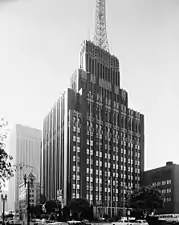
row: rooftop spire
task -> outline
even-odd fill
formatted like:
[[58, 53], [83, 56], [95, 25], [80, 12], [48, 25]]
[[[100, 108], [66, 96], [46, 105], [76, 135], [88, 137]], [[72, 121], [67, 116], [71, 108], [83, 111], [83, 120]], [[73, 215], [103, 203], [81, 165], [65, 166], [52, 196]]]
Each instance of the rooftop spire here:
[[107, 39], [106, 22], [106, 13], [105, 4], [105, 0], [96, 0], [96, 7], [95, 24], [95, 31], [93, 39], [94, 44], [95, 44], [100, 47], [109, 52], [108, 40]]

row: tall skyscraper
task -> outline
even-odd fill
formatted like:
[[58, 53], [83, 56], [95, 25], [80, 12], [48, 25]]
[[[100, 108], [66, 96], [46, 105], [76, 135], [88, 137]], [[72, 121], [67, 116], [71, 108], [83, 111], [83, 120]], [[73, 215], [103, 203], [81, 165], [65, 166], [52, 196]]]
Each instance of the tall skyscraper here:
[[57, 190], [62, 190], [63, 203], [67, 205], [72, 198], [86, 198], [98, 213], [106, 213], [112, 215], [116, 214], [126, 206], [126, 196], [127, 192], [140, 186], [141, 175], [144, 170], [144, 116], [128, 107], [128, 95], [126, 91], [120, 88], [120, 79], [119, 60], [114, 56], [110, 54], [107, 39], [105, 17], [105, 1], [98, 0], [96, 8], [96, 26], [94, 38], [94, 43], [90, 41], [84, 41], [81, 48], [80, 55], [80, 68], [75, 71], [71, 78], [71, 88], [67, 89], [60, 97], [48, 115], [44, 120], [43, 131], [43, 179], [44, 193], [48, 199], [57, 198]]
[[33, 173], [36, 178], [37, 182], [41, 183], [40, 182], [40, 173], [41, 151], [41, 131], [37, 129], [24, 126], [18, 124], [13, 127], [13, 128], [10, 133], [8, 146], [10, 155], [13, 156], [13, 163], [17, 168], [16, 172], [14, 177], [10, 179], [8, 187], [8, 206], [9, 210], [14, 210], [18, 211], [19, 209], [19, 187], [23, 182], [24, 184], [24, 175], [27, 174], [27, 175], [31, 172]]

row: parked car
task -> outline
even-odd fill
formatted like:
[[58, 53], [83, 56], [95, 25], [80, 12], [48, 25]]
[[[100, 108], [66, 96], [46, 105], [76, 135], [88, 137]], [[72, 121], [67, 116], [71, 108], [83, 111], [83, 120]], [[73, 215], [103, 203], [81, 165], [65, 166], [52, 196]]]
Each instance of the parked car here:
[[148, 222], [145, 220], [136, 220], [134, 223], [134, 225], [139, 225], [140, 224], [144, 225], [148, 225]]

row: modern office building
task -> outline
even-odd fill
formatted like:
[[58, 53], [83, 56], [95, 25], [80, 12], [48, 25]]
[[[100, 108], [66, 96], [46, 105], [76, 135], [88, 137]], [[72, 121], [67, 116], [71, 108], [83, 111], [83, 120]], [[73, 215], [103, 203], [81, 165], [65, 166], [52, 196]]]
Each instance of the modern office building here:
[[97, 212], [105, 213], [113, 215], [126, 206], [126, 193], [131, 190], [140, 186], [141, 176], [144, 170], [144, 116], [138, 112], [129, 108], [128, 103], [128, 93], [120, 87], [120, 73], [119, 60], [108, 52], [106, 46], [104, 47], [90, 41], [84, 41], [81, 48], [80, 55], [80, 68], [75, 71], [71, 78], [71, 87], [64, 91], [47, 116], [44, 120], [43, 129], [43, 179], [44, 193], [47, 199], [52, 199], [57, 197], [58, 190], [62, 190], [63, 202], [66, 206], [72, 198], [85, 198], [93, 205]]
[[157, 188], [164, 196], [164, 207], [158, 211], [160, 212], [158, 213], [168, 213], [166, 214], [173, 213], [179, 213], [179, 198], [178, 194], [179, 186], [179, 181], [178, 177], [179, 173], [179, 165], [175, 164], [172, 162], [167, 162], [165, 166], [146, 171], [145, 170], [142, 182], [143, 186], [151, 185]]
[[8, 191], [8, 204], [9, 210], [15, 211], [14, 210], [18, 211], [19, 209], [19, 185], [23, 183], [24, 183], [24, 177], [25, 173], [27, 175], [31, 172], [33, 173], [39, 183], [40, 183], [40, 173], [41, 151], [41, 131], [37, 129], [24, 126], [18, 124], [14, 126], [9, 135], [9, 154], [14, 157], [13, 158], [13, 165], [15, 165], [17, 169], [16, 168], [15, 176], [9, 180]]

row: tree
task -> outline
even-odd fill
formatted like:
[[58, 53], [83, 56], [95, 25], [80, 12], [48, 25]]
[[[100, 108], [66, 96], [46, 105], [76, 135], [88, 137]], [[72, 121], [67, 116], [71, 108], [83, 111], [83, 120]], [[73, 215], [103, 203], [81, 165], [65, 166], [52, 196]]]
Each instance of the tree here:
[[14, 170], [11, 164], [12, 156], [8, 155], [8, 153], [6, 151], [6, 144], [7, 134], [8, 134], [6, 129], [7, 127], [7, 122], [2, 119], [1, 118], [0, 125], [0, 193], [2, 190], [2, 188], [5, 184], [6, 180], [10, 179], [14, 174]]
[[86, 199], [79, 198], [77, 199], [72, 199], [69, 205], [69, 209], [70, 209], [72, 213], [72, 217], [74, 217], [74, 219], [92, 219], [90, 218], [91, 216], [91, 207], [89, 203]]
[[49, 214], [55, 211], [55, 208], [57, 208], [57, 203], [53, 200], [49, 200], [45, 203], [45, 207], [47, 214]]
[[148, 213], [147, 214], [152, 212], [163, 207], [163, 196], [158, 190], [153, 187], [149, 186], [145, 186], [147, 187], [142, 187], [133, 191], [133, 192], [129, 197], [129, 203], [131, 208], [134, 208], [134, 211], [139, 215], [146, 213]]

